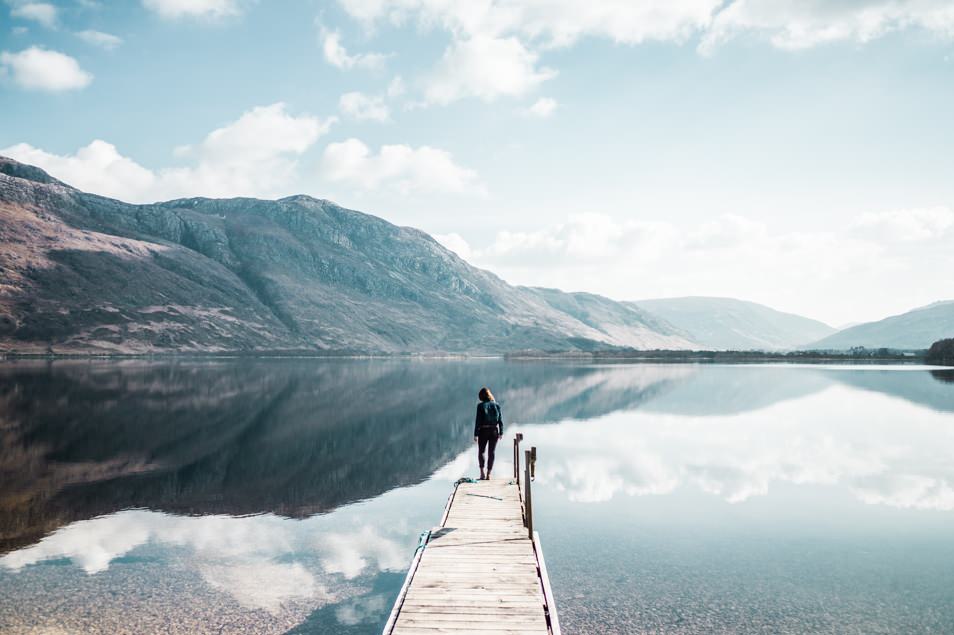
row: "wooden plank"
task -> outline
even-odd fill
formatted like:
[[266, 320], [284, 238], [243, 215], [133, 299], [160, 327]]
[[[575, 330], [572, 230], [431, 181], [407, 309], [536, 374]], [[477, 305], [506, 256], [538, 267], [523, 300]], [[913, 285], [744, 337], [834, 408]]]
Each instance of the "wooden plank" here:
[[553, 635], [547, 615], [555, 613], [547, 607], [546, 586], [542, 581], [537, 551], [540, 547], [529, 537], [523, 518], [522, 494], [513, 480], [500, 480], [459, 484], [448, 498], [439, 526], [431, 531], [423, 551], [415, 560], [415, 568], [392, 613], [396, 618], [385, 628], [385, 635], [512, 635]]
[[534, 550], [538, 560], [539, 570], [543, 593], [547, 608], [547, 615], [552, 635], [561, 635], [561, 630], [555, 602], [549, 580], [549, 578], [538, 533], [534, 531], [533, 538]]

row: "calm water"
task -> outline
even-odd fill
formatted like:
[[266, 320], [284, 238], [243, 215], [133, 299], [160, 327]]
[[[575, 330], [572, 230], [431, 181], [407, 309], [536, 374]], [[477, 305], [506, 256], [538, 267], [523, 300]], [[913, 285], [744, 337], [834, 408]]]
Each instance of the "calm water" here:
[[[597, 365], [487, 361], [240, 361], [7, 363], [0, 371], [0, 633], [379, 633], [421, 532], [436, 523], [454, 479], [476, 472], [470, 437], [476, 389], [488, 383], [502, 403], [509, 436], [518, 429], [539, 449], [535, 509], [565, 633], [954, 633], [954, 375], [912, 367]], [[510, 469], [505, 445], [498, 472]]]

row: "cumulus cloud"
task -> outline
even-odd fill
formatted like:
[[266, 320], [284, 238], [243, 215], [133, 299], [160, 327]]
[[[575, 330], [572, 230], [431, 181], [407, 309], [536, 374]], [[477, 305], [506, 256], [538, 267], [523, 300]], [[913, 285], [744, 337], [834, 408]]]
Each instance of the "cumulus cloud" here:
[[71, 155], [56, 155], [23, 143], [1, 150], [2, 154], [39, 166], [58, 178], [80, 189], [135, 202], [146, 202], [166, 198], [202, 195], [209, 196], [273, 196], [297, 177], [298, 157], [314, 144], [332, 125], [334, 118], [322, 120], [309, 115], [296, 116], [288, 113], [284, 103], [253, 108], [234, 121], [209, 133], [199, 144], [179, 149], [179, 154], [195, 157], [193, 165], [151, 170], [120, 154], [115, 146], [98, 139]]
[[15, 54], [4, 50], [0, 55], [0, 67], [16, 84], [25, 89], [52, 92], [59, 92], [84, 88], [92, 82], [93, 75], [83, 70], [76, 59], [59, 52], [33, 46]]
[[866, 213], [858, 216], [854, 222], [854, 227], [863, 232], [868, 233], [885, 240], [900, 241], [923, 241], [943, 237], [954, 225], [954, 210], [947, 207], [940, 206], [931, 208], [896, 210]]
[[[920, 29], [945, 39], [954, 39], [954, 7], [946, 0], [920, 0], [912, 3], [895, 0], [860, 0], [852, 2], [806, 2], [798, 0], [656, 0], [623, 3], [615, 0], [503, 0], [480, 2], [456, 0], [338, 0], [346, 13], [370, 26], [380, 22], [398, 26], [413, 22], [423, 29], [439, 28], [451, 34], [452, 42], [425, 84], [426, 103], [445, 104], [468, 95], [488, 100], [500, 95], [524, 94], [555, 74], [552, 70], [537, 67], [537, 52], [571, 45], [585, 37], [605, 38], [617, 43], [635, 45], [651, 40], [681, 44], [696, 38], [701, 54], [711, 54], [722, 44], [740, 35], [753, 34], [782, 49], [801, 49], [832, 42], [866, 43], [893, 31]], [[500, 77], [486, 69], [502, 68]]]
[[533, 90], [543, 82], [555, 76], [557, 71], [537, 67], [538, 56], [527, 48], [515, 37], [500, 38], [496, 37], [476, 36], [454, 42], [445, 52], [443, 58], [425, 81], [425, 98], [429, 103], [446, 104], [471, 95], [486, 101], [492, 101], [501, 96], [521, 96]]
[[321, 27], [322, 50], [325, 58], [329, 64], [343, 70], [349, 70], [353, 68], [375, 69], [383, 67], [388, 56], [380, 53], [368, 53], [350, 54], [341, 42], [340, 32]]
[[799, 48], [837, 40], [869, 41], [895, 29], [920, 28], [947, 38], [954, 37], [954, 7], [944, 0], [921, 0], [917, 2], [899, 2], [895, 0], [860, 0], [856, 2], [802, 2], [794, 0], [654, 0], [643, 2], [552, 0], [504, 0], [497, 2], [448, 2], [444, 0], [339, 0], [339, 4], [354, 18], [367, 22], [386, 21], [397, 25], [412, 19], [424, 26], [438, 26], [456, 35], [491, 34], [515, 34], [529, 41], [539, 41], [544, 46], [567, 46], [584, 37], [603, 37], [619, 43], [636, 44], [647, 41], [684, 42], [695, 36], [702, 37], [702, 48], [709, 49], [740, 33], [751, 32], [765, 35], [776, 47]]
[[[904, 277], [912, 274], [898, 268], [912, 259], [888, 242], [859, 232], [849, 221], [843, 226], [814, 231], [780, 231], [760, 219], [727, 213], [698, 223], [642, 220], [634, 213], [609, 214], [592, 212], [571, 215], [562, 220], [536, 229], [501, 230], [481, 243], [469, 244], [461, 238], [447, 245], [458, 253], [467, 253], [471, 263], [491, 270], [513, 284], [586, 290], [622, 300], [699, 294], [748, 298], [786, 311], [796, 311], [798, 297], [812, 296], [822, 308], [818, 316], [838, 324], [858, 315], [858, 296], [846, 294], [845, 281], [880, 288], [887, 274]], [[923, 293], [936, 292], [939, 272], [924, 280]], [[926, 303], [920, 297], [897, 300], [902, 308]], [[944, 270], [944, 262], [925, 260], [931, 270]], [[937, 254], [937, 258], [954, 261], [950, 255]]]
[[80, 189], [125, 200], [140, 201], [144, 193], [153, 191], [157, 180], [156, 174], [127, 157], [122, 156], [114, 145], [101, 140], [95, 140], [72, 155], [56, 155], [24, 143], [4, 148], [0, 153], [22, 162], [41, 167], [55, 177]]
[[107, 50], [113, 50], [122, 44], [123, 40], [119, 37], [115, 35], [95, 30], [86, 30], [75, 33], [78, 37], [88, 44]]
[[390, 120], [390, 110], [382, 97], [369, 95], [359, 92], [349, 92], [342, 95], [339, 99], [339, 107], [343, 114], [359, 121], [366, 120], [381, 122], [386, 122]]
[[165, 19], [192, 18], [200, 18], [217, 19], [237, 15], [242, 12], [238, 0], [142, 0], [143, 6]]
[[56, 6], [48, 3], [38, 2], [25, 2], [27, 3], [14, 4], [10, 11], [11, 17], [19, 18], [36, 22], [48, 28], [56, 28], [58, 20], [58, 12]]
[[438, 26], [456, 34], [467, 35], [512, 33], [531, 39], [544, 39], [546, 45], [567, 45], [586, 35], [609, 37], [618, 42], [635, 43], [650, 39], [684, 39], [709, 22], [712, 14], [722, 3], [718, 0], [661, 0], [646, 2], [627, 2], [607, 1], [579, 2], [575, 0], [504, 0], [500, 2], [479, 2], [432, 0], [400, 0], [393, 2], [378, 0], [338, 0], [344, 9], [355, 18], [367, 22], [383, 20], [396, 24], [415, 19], [423, 26]]
[[947, 38], [954, 37], [954, 6], [942, 0], [926, 0], [918, 2], [899, 2], [892, 0], [865, 0], [849, 3], [825, 2], [802, 2], [798, 0], [736, 0], [718, 12], [702, 39], [699, 50], [708, 53], [725, 41], [740, 34], [751, 33], [767, 38], [774, 46], [784, 49], [803, 49], [830, 42], [847, 41], [862, 43], [881, 37], [887, 33], [908, 28], [920, 28]]
[[351, 138], [343, 142], [329, 144], [324, 151], [320, 168], [321, 176], [331, 182], [342, 183], [369, 190], [389, 188], [404, 194], [415, 192], [458, 192], [482, 190], [477, 174], [473, 170], [457, 165], [449, 152], [428, 146], [413, 147], [406, 145], [383, 145], [376, 154], [359, 139]]
[[524, 111], [527, 115], [535, 117], [546, 118], [552, 115], [555, 111], [558, 105], [554, 99], [550, 98], [540, 98]]
[[531, 262], [544, 266], [571, 261], [582, 264], [611, 262], [622, 256], [650, 260], [660, 255], [660, 249], [667, 249], [678, 240], [678, 230], [670, 224], [635, 220], [619, 220], [602, 213], [581, 213], [569, 217], [566, 221], [533, 231], [499, 231], [492, 245], [479, 252], [480, 260], [498, 263], [524, 263]]
[[659, 0], [647, 2], [628, 2], [602, 1], [581, 3], [573, 0], [559, 0], [552, 2], [541, 0], [514, 0], [506, 5], [511, 11], [516, 29], [533, 39], [543, 39], [546, 46], [567, 46], [586, 36], [604, 37], [618, 43], [637, 44], [645, 41], [660, 40], [683, 42], [710, 22], [712, 14], [723, 3], [718, 0]]
[[472, 253], [472, 249], [466, 240], [459, 233], [451, 233], [447, 234], [435, 234], [431, 236], [443, 246], [456, 254], [466, 260], [470, 259]]

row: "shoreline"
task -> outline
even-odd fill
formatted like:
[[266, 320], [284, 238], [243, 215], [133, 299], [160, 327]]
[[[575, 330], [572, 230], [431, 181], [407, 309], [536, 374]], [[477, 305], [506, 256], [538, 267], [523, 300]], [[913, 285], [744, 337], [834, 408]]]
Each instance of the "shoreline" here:
[[492, 354], [477, 354], [444, 352], [422, 353], [363, 353], [339, 351], [324, 353], [309, 351], [269, 351], [247, 352], [235, 351], [139, 353], [57, 352], [49, 353], [0, 351], [0, 361], [35, 360], [59, 361], [68, 360], [136, 360], [159, 361], [191, 360], [262, 359], [372, 360], [463, 360], [500, 359], [508, 361], [560, 361], [604, 363], [690, 363], [706, 364], [719, 363], [742, 364], [779, 363], [840, 364], [873, 365], [877, 364], [926, 365], [942, 368], [953, 368], [954, 364], [931, 363], [926, 360], [926, 351], [887, 351], [876, 349], [865, 349], [860, 351], [840, 353], [836, 352], [804, 351], [775, 352], [757, 351], [610, 350], [606, 351], [526, 351]]

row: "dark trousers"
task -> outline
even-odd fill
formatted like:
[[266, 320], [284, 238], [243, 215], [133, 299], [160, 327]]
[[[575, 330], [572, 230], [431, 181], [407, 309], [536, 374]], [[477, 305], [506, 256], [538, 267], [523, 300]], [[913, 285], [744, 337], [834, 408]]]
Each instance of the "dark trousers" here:
[[495, 452], [495, 448], [498, 440], [496, 428], [485, 430], [479, 430], [478, 435], [478, 458], [479, 468], [483, 471], [485, 464], [484, 455], [485, 447], [487, 451], [487, 461], [486, 463], [488, 472], [492, 470], [494, 464]]

